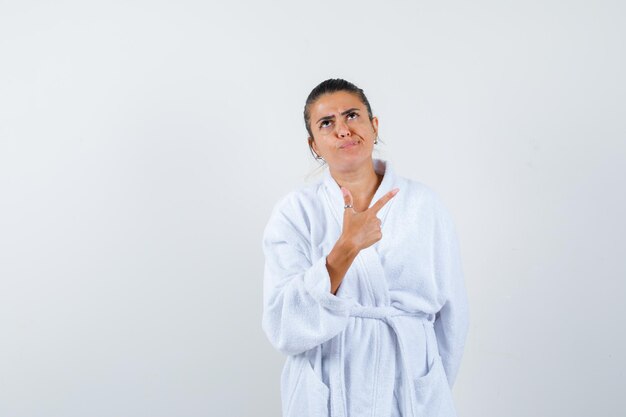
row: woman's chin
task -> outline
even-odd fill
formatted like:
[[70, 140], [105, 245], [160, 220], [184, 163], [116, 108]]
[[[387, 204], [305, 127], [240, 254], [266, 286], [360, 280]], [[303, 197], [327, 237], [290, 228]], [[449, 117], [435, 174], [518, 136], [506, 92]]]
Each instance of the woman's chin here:
[[328, 163], [329, 165], [337, 170], [344, 171], [352, 171], [357, 170], [363, 165], [372, 164], [372, 155], [368, 154], [361, 152], [363, 153], [347, 153], [343, 154], [339, 157]]

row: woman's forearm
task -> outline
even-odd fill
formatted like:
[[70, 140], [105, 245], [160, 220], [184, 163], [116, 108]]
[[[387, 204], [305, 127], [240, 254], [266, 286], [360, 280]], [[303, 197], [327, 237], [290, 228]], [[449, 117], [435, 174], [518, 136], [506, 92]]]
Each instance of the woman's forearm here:
[[326, 265], [331, 281], [331, 293], [335, 295], [347, 271], [359, 252], [354, 245], [352, 245], [348, 242], [340, 238], [326, 258]]

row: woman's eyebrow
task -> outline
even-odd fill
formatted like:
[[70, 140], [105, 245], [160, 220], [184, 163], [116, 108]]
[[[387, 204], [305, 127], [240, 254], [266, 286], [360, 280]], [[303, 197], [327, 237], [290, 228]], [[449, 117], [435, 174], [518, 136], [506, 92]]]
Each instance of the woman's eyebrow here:
[[[341, 115], [345, 115], [355, 110], [360, 111], [360, 109], [358, 108], [351, 108], [341, 113]], [[319, 119], [316, 123], [318, 123], [323, 120], [333, 119], [336, 116], [332, 115], [329, 115], [331, 116], [326, 116]]]

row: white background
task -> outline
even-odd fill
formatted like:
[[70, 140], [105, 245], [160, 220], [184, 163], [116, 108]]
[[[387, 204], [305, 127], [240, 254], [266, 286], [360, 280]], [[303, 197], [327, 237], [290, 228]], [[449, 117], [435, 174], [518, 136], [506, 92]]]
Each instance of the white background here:
[[471, 328], [454, 395], [460, 417], [615, 416], [624, 415], [626, 253], [626, 110], [624, 2], [615, 1], [517, 1], [275, 2], [137, 1], [0, 1], [0, 417], [280, 416], [279, 377], [284, 358], [271, 347], [261, 329], [263, 256], [260, 237], [274, 203], [294, 187], [319, 177], [307, 145], [302, 110], [308, 92], [323, 79], [342, 77], [364, 89], [380, 122], [381, 145], [375, 156], [391, 160], [397, 173], [429, 185], [441, 195], [457, 223], [470, 302]]

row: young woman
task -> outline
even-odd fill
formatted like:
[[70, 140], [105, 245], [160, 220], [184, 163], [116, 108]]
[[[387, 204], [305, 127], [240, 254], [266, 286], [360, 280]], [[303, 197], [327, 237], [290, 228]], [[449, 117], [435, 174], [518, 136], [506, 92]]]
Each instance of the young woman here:
[[263, 329], [274, 347], [288, 356], [281, 377], [282, 408], [284, 417], [382, 417], [452, 417], [456, 415], [451, 390], [460, 365], [469, 324], [469, 311], [455, 226], [448, 211], [435, 192], [423, 184], [397, 175], [388, 161], [372, 158], [372, 152], [378, 140], [378, 122], [362, 89], [342, 79], [329, 79], [316, 86], [306, 100], [304, 116], [311, 153], [327, 164], [323, 179], [289, 193], [276, 204], [264, 232], [263, 247], [265, 256]]

